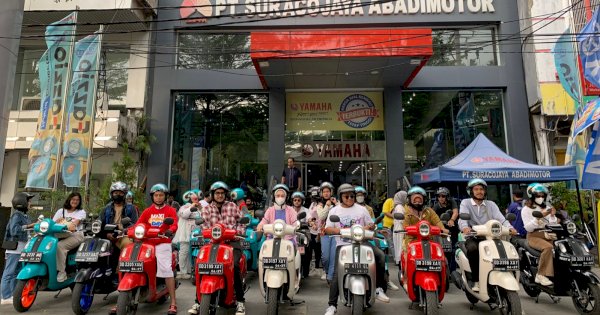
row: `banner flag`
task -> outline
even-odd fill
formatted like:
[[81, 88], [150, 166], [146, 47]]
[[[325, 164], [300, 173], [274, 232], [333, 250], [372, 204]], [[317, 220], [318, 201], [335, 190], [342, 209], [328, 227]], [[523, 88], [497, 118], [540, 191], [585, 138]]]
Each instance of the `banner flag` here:
[[577, 36], [580, 57], [582, 64], [584, 77], [595, 86], [600, 88], [600, 36], [597, 35], [600, 33], [600, 23], [599, 16], [600, 10], [596, 9], [590, 21], [588, 22]]
[[41, 96], [41, 104], [36, 133], [29, 154], [29, 169], [26, 184], [26, 188], [33, 188], [50, 189], [54, 188], [57, 174], [57, 165], [63, 122], [63, 107], [69, 73], [69, 63], [71, 58], [76, 26], [77, 14], [76, 11], [60, 21], [54, 22], [46, 28], [45, 37], [48, 48], [39, 61], [39, 73]]
[[65, 186], [70, 187], [84, 187], [89, 164], [88, 158], [93, 142], [94, 107], [96, 98], [97, 70], [97, 63], [100, 52], [100, 35], [90, 35], [78, 41], [75, 45], [72, 70], [73, 74], [70, 86], [65, 117], [61, 170], [62, 179]]
[[581, 186], [585, 189], [600, 189], [600, 145], [597, 144], [600, 140], [600, 122], [596, 122], [594, 125], [591, 136], [587, 155], [586, 157]]
[[570, 33], [570, 29], [567, 29], [558, 39], [552, 50], [554, 57], [555, 66], [561, 83], [563, 87], [575, 102], [579, 102], [581, 97], [580, 88], [580, 82], [579, 73], [577, 65], [577, 60], [573, 44], [572, 36]]
[[600, 119], [600, 97], [589, 102], [583, 106], [578, 106], [574, 118], [574, 126], [573, 135], [576, 136], [589, 127], [593, 125], [596, 121]]

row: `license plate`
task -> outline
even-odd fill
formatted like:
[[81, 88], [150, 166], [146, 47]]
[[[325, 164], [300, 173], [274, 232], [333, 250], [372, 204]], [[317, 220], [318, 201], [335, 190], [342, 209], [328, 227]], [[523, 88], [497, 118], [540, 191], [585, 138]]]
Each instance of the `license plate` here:
[[572, 256], [571, 259], [571, 265], [577, 267], [581, 267], [594, 266], [595, 261], [593, 256]]
[[500, 271], [518, 271], [519, 269], [519, 260], [517, 259], [493, 259], [492, 262], [493, 266], [493, 270]]
[[19, 261], [24, 262], [41, 262], [42, 256], [43, 254], [40, 252], [22, 252], [20, 256]]
[[144, 269], [143, 262], [139, 261], [121, 261], [119, 264], [119, 271], [122, 272], [140, 273], [144, 272]]
[[250, 249], [250, 243], [248, 241], [242, 240], [240, 242], [241, 249], [245, 250]]
[[443, 242], [442, 246], [445, 253], [446, 252], [453, 252], [452, 244], [448, 242]]
[[99, 257], [99, 252], [77, 252], [75, 257], [75, 261], [78, 262], [97, 262]]
[[368, 264], [358, 263], [347, 263], [345, 264], [344, 265], [344, 269], [345, 273], [350, 274], [368, 274], [369, 272]]
[[198, 239], [200, 240], [194, 240], [190, 242], [190, 246], [193, 247], [199, 247], [204, 245], [204, 240], [202, 239]]
[[263, 258], [262, 263], [263, 261], [263, 268], [268, 269], [278, 269], [283, 270], [287, 269], [287, 258]]
[[298, 250], [301, 255], [304, 255], [305, 253], [305, 248], [304, 246], [300, 246], [299, 248], [298, 246]]
[[440, 260], [416, 260], [416, 270], [419, 271], [423, 271], [440, 272], [442, 269], [442, 261]]
[[215, 263], [199, 263], [198, 266], [198, 274], [203, 275], [222, 275], [223, 273], [223, 264]]

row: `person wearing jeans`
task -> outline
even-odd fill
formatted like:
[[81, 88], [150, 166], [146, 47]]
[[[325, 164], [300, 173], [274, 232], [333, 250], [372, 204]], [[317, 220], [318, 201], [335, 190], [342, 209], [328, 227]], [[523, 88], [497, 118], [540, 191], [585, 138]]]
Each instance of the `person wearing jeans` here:
[[[338, 204], [336, 198], [332, 197], [334, 186], [328, 182], [323, 182], [319, 188], [321, 198], [316, 207], [316, 212], [320, 223], [319, 224], [320, 228], [323, 229], [330, 210]], [[334, 239], [332, 239], [329, 235], [323, 234], [321, 229], [321, 239], [322, 261], [324, 273], [321, 279], [331, 281], [334, 267], [331, 261], [335, 260], [335, 248], [336, 244]]]

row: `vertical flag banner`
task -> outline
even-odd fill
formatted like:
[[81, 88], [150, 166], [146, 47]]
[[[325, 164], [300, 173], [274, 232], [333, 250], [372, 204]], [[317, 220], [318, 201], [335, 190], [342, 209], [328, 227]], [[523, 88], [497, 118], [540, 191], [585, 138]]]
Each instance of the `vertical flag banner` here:
[[583, 68], [584, 77], [591, 83], [600, 88], [600, 36], [597, 36], [600, 32], [599, 8], [594, 13], [592, 18], [577, 36], [577, 41], [579, 46], [580, 56]]
[[600, 122], [596, 122], [594, 125], [590, 140], [590, 142], [586, 159], [582, 178], [582, 182], [581, 186], [585, 189], [600, 189], [600, 145], [597, 144], [600, 140]]
[[92, 147], [93, 139], [94, 109], [96, 97], [95, 93], [97, 81], [97, 62], [100, 52], [100, 35], [90, 35], [77, 42], [75, 46], [72, 69], [73, 73], [69, 92], [65, 117], [61, 170], [62, 179], [65, 186], [70, 187], [78, 187], [85, 186], [86, 175], [89, 165], [88, 157]]
[[69, 63], [71, 59], [77, 16], [75, 12], [65, 18], [48, 26], [45, 33], [46, 43], [48, 48], [41, 58], [39, 64], [39, 73], [41, 96], [41, 105], [35, 137], [29, 153], [29, 169], [26, 184], [26, 188], [33, 188], [50, 189], [54, 188], [57, 171], [58, 154], [63, 123], [63, 107], [69, 73]]
[[579, 73], [577, 65], [577, 61], [573, 44], [572, 36], [568, 28], [559, 38], [552, 50], [554, 57], [555, 66], [561, 83], [563, 87], [575, 102], [579, 102], [581, 98]]

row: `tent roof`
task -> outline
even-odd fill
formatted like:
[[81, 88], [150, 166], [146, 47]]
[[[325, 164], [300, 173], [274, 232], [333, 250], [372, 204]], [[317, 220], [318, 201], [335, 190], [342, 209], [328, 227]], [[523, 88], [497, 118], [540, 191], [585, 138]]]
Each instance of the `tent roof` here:
[[549, 182], [571, 180], [577, 179], [576, 166], [545, 166], [527, 163], [516, 159], [508, 155], [495, 145], [486, 137], [480, 133], [470, 145], [448, 162], [438, 167], [413, 174], [413, 183], [418, 184], [437, 182], [461, 182], [468, 181], [474, 178], [480, 178], [490, 182]]

